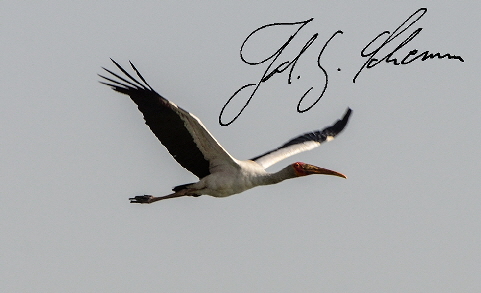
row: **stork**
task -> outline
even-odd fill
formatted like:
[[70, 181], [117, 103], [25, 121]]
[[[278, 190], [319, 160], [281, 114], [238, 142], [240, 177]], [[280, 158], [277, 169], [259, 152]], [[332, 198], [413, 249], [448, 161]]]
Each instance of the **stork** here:
[[348, 178], [341, 173], [301, 162], [296, 162], [274, 173], [266, 172], [266, 168], [292, 155], [315, 148], [325, 141], [329, 141], [342, 131], [347, 124], [352, 111], [348, 108], [343, 117], [332, 125], [321, 130], [306, 133], [292, 139], [281, 146], [249, 160], [238, 160], [233, 157], [224, 149], [204, 126], [198, 118], [160, 95], [149, 85], [134, 65], [128, 61], [138, 78], [131, 75], [115, 61], [111, 59], [116, 66], [124, 75], [122, 76], [102, 67], [111, 77], [98, 75], [103, 79], [100, 83], [110, 86], [113, 90], [128, 95], [142, 113], [146, 123], [155, 135], [179, 164], [199, 178], [199, 182], [180, 185], [173, 188], [174, 193], [164, 196], [140, 195], [129, 199], [131, 203], [149, 204], [160, 200], [185, 196], [192, 196], [209, 195], [215, 197], [225, 197], [236, 194], [257, 186], [275, 184], [287, 179], [305, 176], [313, 174], [322, 174]]

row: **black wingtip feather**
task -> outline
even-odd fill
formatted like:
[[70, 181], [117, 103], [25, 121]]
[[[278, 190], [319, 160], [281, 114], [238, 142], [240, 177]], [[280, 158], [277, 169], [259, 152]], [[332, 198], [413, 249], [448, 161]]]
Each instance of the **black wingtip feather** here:
[[138, 76], [142, 81], [145, 85], [147, 85], [150, 90], [154, 91], [150, 85], [148, 84], [144, 78], [137, 69], [131, 61], [129, 59], [129, 62], [131, 66]]
[[331, 129], [335, 134], [336, 135], [339, 133], [344, 129], [348, 122], [351, 114], [352, 112], [352, 110], [348, 107], [342, 119], [339, 120], [333, 125], [324, 129], [324, 131]]

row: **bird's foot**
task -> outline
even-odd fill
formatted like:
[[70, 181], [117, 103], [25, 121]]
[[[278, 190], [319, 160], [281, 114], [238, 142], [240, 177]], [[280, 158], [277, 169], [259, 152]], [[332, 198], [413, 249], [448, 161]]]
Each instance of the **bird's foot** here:
[[199, 196], [201, 195], [194, 194], [190, 194], [188, 193], [189, 189], [185, 189], [165, 196], [157, 197], [150, 195], [146, 195], [136, 196], [132, 198], [129, 198], [130, 202], [130, 203], [134, 203], [149, 204], [158, 201], [171, 198], [175, 198], [185, 196]]
[[130, 202], [130, 203], [134, 203], [149, 204], [153, 202], [154, 196], [150, 195], [142, 195], [140, 196], [136, 196], [133, 198], [129, 198]]

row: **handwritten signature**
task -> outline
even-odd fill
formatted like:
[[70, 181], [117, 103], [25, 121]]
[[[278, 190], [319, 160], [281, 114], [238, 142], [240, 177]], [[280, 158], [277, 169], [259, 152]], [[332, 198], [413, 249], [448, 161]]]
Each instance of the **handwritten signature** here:
[[[284, 61], [276, 66], [274, 65], [285, 49], [289, 46], [300, 30], [313, 20], [313, 18], [304, 21], [288, 23], [274, 23], [265, 25], [258, 28], [249, 34], [242, 44], [240, 50], [240, 57], [243, 62], [250, 65], [268, 64], [260, 80], [256, 83], [245, 84], [232, 95], [224, 105], [219, 115], [219, 124], [223, 126], [227, 126], [231, 124], [239, 117], [250, 102], [262, 83], [264, 83], [277, 74], [282, 73], [289, 69], [287, 83], [291, 85], [293, 71], [300, 57], [308, 50], [318, 37], [318, 33], [313, 34], [311, 38], [306, 42], [299, 52], [296, 57], [289, 61]], [[394, 65], [405, 65], [411, 63], [416, 60], [424, 61], [436, 58], [441, 59], [445, 58], [450, 59], [454, 59], [464, 62], [464, 59], [460, 56], [447, 53], [442, 55], [439, 52], [434, 54], [427, 51], [418, 54], [417, 48], [412, 50], [400, 61], [393, 55], [406, 45], [422, 31], [422, 28], [418, 28], [405, 39], [393, 50], [381, 58], [375, 58], [380, 51], [388, 44], [397, 38], [414, 24], [422, 18], [427, 11], [427, 8], [420, 8], [391, 33], [390, 31], [385, 31], [379, 34], [361, 50], [361, 57], [368, 58], [353, 78], [353, 84], [361, 72], [365, 69], [370, 69], [383, 62], [390, 63]], [[294, 32], [281, 47], [268, 57], [259, 61], [248, 61], [244, 56], [244, 48], [252, 36], [273, 27], [298, 28]], [[327, 46], [335, 36], [343, 34], [343, 31], [338, 30], [327, 40], [318, 54], [317, 65], [322, 72], [324, 79], [323, 88], [321, 93], [313, 103], [305, 108], [301, 109], [301, 104], [305, 97], [315, 88], [311, 87], [304, 92], [297, 105], [297, 111], [300, 113], [308, 111], [318, 103], [326, 91], [328, 83], [328, 74], [321, 64], [321, 58]], [[249, 89], [251, 90], [249, 97], [236, 115], [229, 122], [223, 122], [222, 117], [226, 108], [239, 93]], [[388, 35], [385, 41], [375, 49], [369, 51], [371, 47], [378, 39], [384, 35]]]
[[[405, 65], [419, 59], [423, 61], [437, 57], [439, 59], [447, 58], [450, 59], [456, 59], [462, 62], [465, 60], [460, 56], [447, 53], [442, 55], [439, 52], [434, 54], [429, 52], [427, 50], [417, 55], [418, 51], [416, 48], [412, 50], [399, 62], [397, 58], [393, 57], [395, 53], [411, 41], [421, 32], [423, 28], [418, 28], [404, 40], [393, 50], [382, 58], [380, 59], [374, 58], [383, 47], [395, 39], [409, 28], [426, 14], [428, 8], [420, 8], [415, 12], [397, 28], [393, 32], [387, 31], [382, 32], [371, 41], [362, 49], [361, 54], [362, 57], [369, 57], [367, 61], [363, 65], [353, 78], [353, 84], [361, 72], [364, 68], [370, 69], [384, 61], [387, 63], [391, 63], [394, 65]], [[368, 53], [366, 52], [372, 44], [378, 40], [382, 36], [388, 34], [387, 39], [378, 47]]]

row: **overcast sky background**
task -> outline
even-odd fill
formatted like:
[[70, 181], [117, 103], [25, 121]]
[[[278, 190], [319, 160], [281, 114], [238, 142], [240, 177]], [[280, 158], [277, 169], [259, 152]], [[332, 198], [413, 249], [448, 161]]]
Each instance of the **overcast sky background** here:
[[[480, 40], [479, 2], [475, 1], [335, 1], [245, 1], [241, 2], [205, 1], [197, 2], [177, 1], [3, 1], [0, 13], [1, 49], [0, 150], [0, 292], [481, 292], [481, 190]], [[268, 170], [276, 171], [297, 160], [343, 172], [349, 180], [328, 176], [311, 176], [255, 189], [223, 199], [208, 197], [171, 199], [151, 205], [132, 205], [126, 199], [139, 194], [166, 195], [173, 186], [194, 181], [196, 177], [178, 165], [145, 125], [141, 115], [130, 99], [98, 83], [101, 66], [114, 69], [109, 57], [126, 66], [131, 59], [153, 88], [170, 100], [198, 116], [219, 141], [236, 159], [247, 159], [279, 146], [296, 135], [332, 124], [349, 106], [354, 110], [349, 125], [334, 141], [276, 164]], [[264, 83], [240, 118], [227, 128], [218, 125], [219, 111], [230, 96], [244, 84], [258, 82], [267, 65], [251, 66], [240, 61], [239, 48], [250, 32], [267, 23], [303, 21], [313, 17], [313, 21], [304, 27], [278, 62], [291, 60], [313, 33], [320, 36], [299, 60], [294, 74], [302, 77], [288, 86], [286, 72]], [[398, 66], [383, 63], [361, 73], [355, 84], [351, 80], [366, 60], [359, 55], [363, 47], [382, 31], [395, 29], [420, 7], [428, 7], [428, 13], [397, 41], [397, 45], [416, 28], [423, 27], [421, 33], [401, 50], [400, 59], [412, 49], [461, 55], [465, 60], [431, 60]], [[327, 47], [320, 62], [329, 74], [328, 88], [322, 99], [308, 112], [297, 114], [296, 104], [308, 86], [323, 87], [324, 78], [315, 61], [326, 40], [337, 30], [343, 30]], [[253, 42], [248, 56], [259, 58], [273, 53], [293, 30], [280, 30], [268, 32]]]

